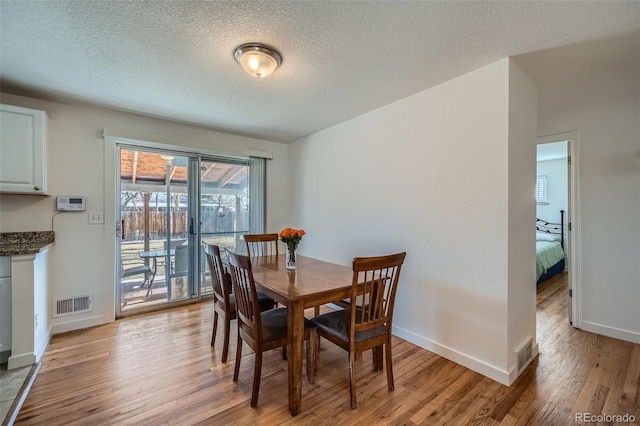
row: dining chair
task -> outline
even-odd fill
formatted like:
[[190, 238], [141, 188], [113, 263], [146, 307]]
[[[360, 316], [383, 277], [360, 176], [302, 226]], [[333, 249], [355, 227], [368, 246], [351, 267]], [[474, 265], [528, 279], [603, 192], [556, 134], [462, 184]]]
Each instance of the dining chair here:
[[[209, 269], [213, 290], [213, 297], [214, 313], [212, 334], [210, 346], [214, 347], [215, 343], [219, 317], [221, 315], [224, 327], [222, 358], [222, 362], [226, 364], [228, 353], [230, 329], [230, 322], [236, 318], [236, 306], [235, 297], [232, 291], [232, 286], [229, 274], [225, 269], [221, 258], [219, 246], [205, 243], [203, 242], [203, 248]], [[258, 292], [258, 303], [261, 310], [266, 310], [274, 308], [276, 304], [274, 300], [262, 293]]]
[[317, 325], [319, 336], [325, 338], [348, 352], [349, 358], [349, 372], [351, 409], [357, 408], [356, 394], [355, 367], [356, 355], [368, 349], [373, 349], [374, 371], [382, 370], [382, 345], [385, 349], [388, 390], [394, 390], [391, 342], [392, 321], [396, 291], [402, 265], [406, 256], [405, 252], [384, 256], [354, 258], [351, 300], [358, 303], [349, 303], [349, 308], [319, 315], [311, 320]]
[[[278, 255], [278, 244], [279, 234], [245, 234], [244, 237], [248, 256], [251, 257], [261, 256]], [[317, 316], [320, 312], [320, 306], [314, 306], [314, 314]]]
[[[279, 308], [260, 312], [259, 305], [254, 302], [257, 298], [256, 285], [253, 276], [250, 257], [236, 254], [227, 250], [231, 279], [236, 297], [238, 334], [235, 364], [233, 380], [237, 382], [239, 374], [243, 343], [244, 341], [255, 353], [254, 375], [251, 402], [251, 407], [257, 406], [260, 385], [262, 365], [262, 353], [268, 350], [284, 347], [288, 343], [287, 330], [287, 308]], [[316, 357], [318, 345], [318, 337], [314, 323], [305, 318], [304, 337], [307, 342], [307, 358], [306, 362], [307, 370], [307, 378], [310, 383], [314, 383], [317, 370]]]
[[244, 238], [246, 245], [247, 255], [251, 257], [261, 256], [278, 255], [278, 234], [245, 234]]

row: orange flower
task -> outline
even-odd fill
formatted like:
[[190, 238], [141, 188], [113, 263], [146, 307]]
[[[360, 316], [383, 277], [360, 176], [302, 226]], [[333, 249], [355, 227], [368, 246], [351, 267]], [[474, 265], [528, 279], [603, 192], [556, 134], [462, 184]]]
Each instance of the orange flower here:
[[302, 229], [296, 229], [288, 227], [281, 231], [279, 235], [280, 239], [285, 238], [297, 237], [301, 238], [305, 233], [306, 232]]
[[295, 250], [299, 244], [302, 238], [306, 233], [303, 229], [296, 229], [288, 227], [279, 233], [280, 240], [286, 244], [289, 250]]

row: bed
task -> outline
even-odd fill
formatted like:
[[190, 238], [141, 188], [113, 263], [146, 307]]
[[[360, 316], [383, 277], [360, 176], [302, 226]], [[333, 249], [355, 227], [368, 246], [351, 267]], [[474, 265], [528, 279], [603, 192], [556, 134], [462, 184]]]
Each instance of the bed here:
[[564, 210], [560, 210], [560, 222], [556, 223], [548, 222], [541, 219], [536, 219], [536, 263], [537, 285], [549, 279], [565, 269], [564, 234]]

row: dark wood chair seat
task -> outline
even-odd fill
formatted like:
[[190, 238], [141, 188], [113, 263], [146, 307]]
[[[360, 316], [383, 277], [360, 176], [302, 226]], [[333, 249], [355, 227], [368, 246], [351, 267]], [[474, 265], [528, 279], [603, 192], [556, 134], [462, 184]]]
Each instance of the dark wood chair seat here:
[[[277, 341], [285, 341], [286, 345], [287, 333], [287, 308], [278, 308], [269, 310], [261, 313], [262, 333], [263, 344], [268, 345], [272, 342]], [[316, 327], [311, 320], [305, 319], [305, 332]], [[252, 329], [241, 323], [240, 326], [246, 333], [251, 333], [254, 338]], [[278, 345], [274, 347], [280, 347], [283, 345]]]
[[[271, 298], [262, 292], [258, 291], [257, 293], [258, 297], [258, 301], [261, 311], [265, 311], [273, 308], [276, 302]], [[236, 315], [236, 305], [235, 296], [233, 293], [229, 295], [229, 309], [231, 312], [233, 318], [230, 319], [235, 319]], [[224, 302], [217, 299], [215, 303], [222, 307], [224, 304]]]
[[[350, 331], [350, 309], [345, 309], [324, 314], [317, 317], [313, 322], [321, 329], [326, 333], [331, 334], [337, 338], [348, 342]], [[384, 335], [388, 332], [385, 326], [378, 326], [373, 328], [355, 332], [355, 342], [358, 343]], [[361, 311], [356, 311], [356, 322], [361, 321]]]

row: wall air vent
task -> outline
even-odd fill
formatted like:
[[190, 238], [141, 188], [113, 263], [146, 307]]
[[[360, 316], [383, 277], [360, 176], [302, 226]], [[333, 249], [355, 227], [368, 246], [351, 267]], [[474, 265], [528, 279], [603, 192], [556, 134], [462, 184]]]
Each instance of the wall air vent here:
[[64, 298], [53, 298], [53, 318], [57, 317], [82, 313], [92, 311], [92, 305], [93, 293], [88, 294]]
[[519, 375], [524, 369], [530, 363], [532, 359], [532, 346], [533, 342], [530, 336], [520, 347], [516, 349], [517, 359], [517, 369]]

